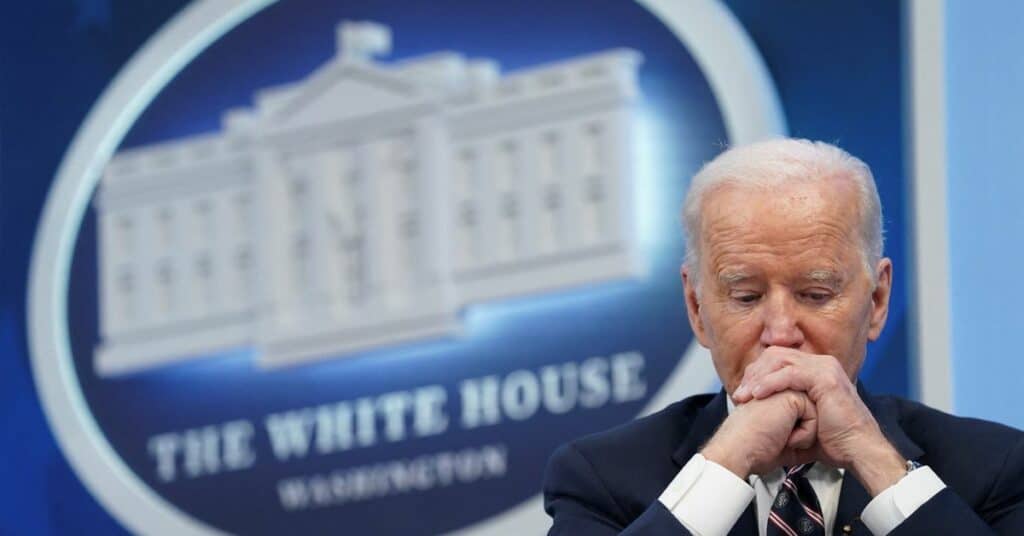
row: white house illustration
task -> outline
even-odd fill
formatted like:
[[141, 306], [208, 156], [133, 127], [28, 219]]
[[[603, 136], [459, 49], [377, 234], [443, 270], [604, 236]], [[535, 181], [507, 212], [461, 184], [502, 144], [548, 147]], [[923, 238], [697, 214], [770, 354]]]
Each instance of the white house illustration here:
[[640, 265], [634, 238], [632, 136], [640, 55], [632, 50], [616, 49], [502, 75], [496, 63], [446, 51], [387, 64], [373, 59], [390, 51], [390, 29], [373, 22], [343, 22], [338, 29], [338, 54], [302, 81], [258, 92], [253, 107], [226, 112], [220, 132], [119, 152], [106, 168], [95, 204], [99, 223], [101, 341], [94, 358], [100, 375], [122, 374], [242, 347], [254, 348], [262, 365], [277, 366], [458, 333], [461, 310], [470, 304], [637, 276]]

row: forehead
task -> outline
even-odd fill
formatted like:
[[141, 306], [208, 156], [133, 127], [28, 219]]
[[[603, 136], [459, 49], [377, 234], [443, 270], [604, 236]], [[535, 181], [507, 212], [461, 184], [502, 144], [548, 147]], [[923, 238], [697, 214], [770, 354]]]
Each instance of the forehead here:
[[860, 259], [858, 199], [854, 185], [843, 181], [827, 180], [815, 182], [794, 181], [771, 186], [726, 185], [709, 193], [702, 208], [701, 242], [712, 270], [718, 272], [727, 265], [743, 264], [764, 257], [777, 257], [792, 265], [811, 265], [840, 269], [852, 258]]

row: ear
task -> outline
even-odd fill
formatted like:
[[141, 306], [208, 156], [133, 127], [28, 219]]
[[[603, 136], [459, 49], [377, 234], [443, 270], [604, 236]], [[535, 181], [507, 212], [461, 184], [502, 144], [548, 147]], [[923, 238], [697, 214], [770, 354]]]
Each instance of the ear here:
[[893, 266], [890, 258], [884, 258], [879, 261], [875, 271], [875, 288], [872, 294], [872, 309], [869, 323], [868, 340], [873, 341], [878, 339], [886, 323], [889, 307], [889, 300], [891, 295]]
[[706, 330], [700, 312], [700, 302], [695, 283], [689, 272], [689, 268], [684, 264], [680, 269], [680, 273], [683, 285], [688, 318], [693, 332], [702, 346], [708, 347]]

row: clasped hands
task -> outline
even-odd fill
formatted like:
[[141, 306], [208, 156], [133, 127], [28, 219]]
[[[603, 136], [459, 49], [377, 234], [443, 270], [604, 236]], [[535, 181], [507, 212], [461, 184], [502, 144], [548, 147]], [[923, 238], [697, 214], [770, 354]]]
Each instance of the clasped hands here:
[[765, 349], [761, 356], [747, 366], [740, 384], [732, 394], [736, 406], [702, 451], [703, 455], [744, 479], [751, 474], [764, 474], [780, 467], [820, 461], [833, 467], [847, 469], [873, 497], [895, 483], [906, 473], [904, 459], [885, 437], [873, 416], [860, 398], [855, 386], [836, 358], [825, 355], [816, 355], [789, 348], [772, 346]]

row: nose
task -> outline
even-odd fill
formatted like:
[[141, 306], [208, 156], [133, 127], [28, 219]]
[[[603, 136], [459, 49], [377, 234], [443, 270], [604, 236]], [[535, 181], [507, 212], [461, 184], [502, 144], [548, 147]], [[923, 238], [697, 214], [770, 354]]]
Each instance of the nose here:
[[763, 326], [760, 341], [764, 347], [773, 346], [779, 346], [791, 348], [798, 348], [802, 346], [805, 340], [798, 318], [797, 305], [787, 292], [778, 291], [770, 293], [765, 302], [762, 310], [763, 318]]

